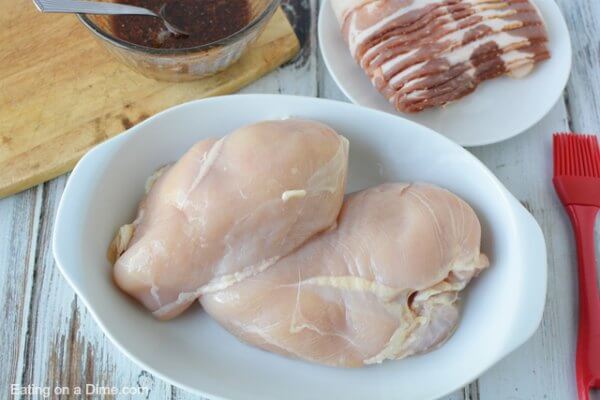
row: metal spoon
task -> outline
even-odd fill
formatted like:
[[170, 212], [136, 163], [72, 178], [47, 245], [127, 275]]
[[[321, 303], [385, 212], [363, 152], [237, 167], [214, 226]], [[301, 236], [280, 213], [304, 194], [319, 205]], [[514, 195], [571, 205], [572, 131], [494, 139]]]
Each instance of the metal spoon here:
[[39, 11], [46, 13], [82, 13], [86, 14], [133, 15], [144, 15], [156, 17], [161, 19], [168, 31], [175, 35], [184, 36], [189, 36], [189, 33], [182, 29], [175, 26], [165, 18], [165, 3], [161, 8], [158, 14], [146, 8], [135, 6], [106, 2], [81, 1], [77, 0], [33, 0]]

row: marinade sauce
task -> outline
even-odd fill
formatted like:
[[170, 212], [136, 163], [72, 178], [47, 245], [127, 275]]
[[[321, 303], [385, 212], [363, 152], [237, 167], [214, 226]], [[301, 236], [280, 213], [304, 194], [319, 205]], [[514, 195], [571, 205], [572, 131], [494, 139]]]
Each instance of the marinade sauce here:
[[165, 17], [171, 24], [188, 33], [188, 35], [175, 35], [169, 32], [160, 18], [131, 15], [117, 15], [111, 17], [113, 33], [116, 37], [131, 43], [154, 48], [187, 48], [207, 44], [234, 34], [249, 23], [250, 15], [250, 8], [248, 0], [122, 0], [121, 3], [144, 7], [158, 13], [162, 6], [165, 5]]

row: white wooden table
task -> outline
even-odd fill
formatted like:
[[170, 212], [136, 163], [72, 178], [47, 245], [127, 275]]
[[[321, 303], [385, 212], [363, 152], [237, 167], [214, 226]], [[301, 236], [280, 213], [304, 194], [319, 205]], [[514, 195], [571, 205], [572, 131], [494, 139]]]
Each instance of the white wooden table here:
[[[552, 132], [569, 130], [600, 133], [600, 0], [558, 0], [568, 23], [574, 48], [573, 72], [564, 96], [539, 124], [517, 137], [499, 144], [471, 149], [533, 214], [543, 229], [548, 247], [549, 278], [547, 304], [542, 324], [531, 340], [468, 386], [446, 398], [454, 400], [537, 399], [562, 400], [575, 399], [574, 360], [577, 314], [575, 262], [575, 249], [568, 222], [551, 186], [551, 153], [550, 140]], [[166, 399], [197, 399], [197, 397], [170, 385], [141, 369], [119, 352], [102, 333], [56, 268], [51, 252], [51, 234], [57, 206], [66, 181], [66, 175], [0, 201], [0, 399], [10, 398], [10, 384], [22, 385], [84, 387], [87, 383], [111, 387], [141, 386], [150, 388], [146, 395], [131, 398]], [[302, 51], [295, 60], [243, 90], [249, 93], [281, 93], [325, 97], [347, 101], [334, 84], [321, 61], [316, 38], [317, 0], [285, 0], [285, 7], [303, 44]]]

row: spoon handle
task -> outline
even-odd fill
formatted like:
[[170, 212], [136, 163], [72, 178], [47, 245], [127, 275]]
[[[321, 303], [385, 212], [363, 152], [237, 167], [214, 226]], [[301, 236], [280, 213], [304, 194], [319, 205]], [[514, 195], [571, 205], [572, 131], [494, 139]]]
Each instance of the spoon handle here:
[[72, 0], [33, 0], [39, 11], [47, 13], [77, 13], [100, 14], [120, 14], [147, 15], [156, 16], [155, 13], [145, 8], [129, 5], [106, 2], [99, 2]]

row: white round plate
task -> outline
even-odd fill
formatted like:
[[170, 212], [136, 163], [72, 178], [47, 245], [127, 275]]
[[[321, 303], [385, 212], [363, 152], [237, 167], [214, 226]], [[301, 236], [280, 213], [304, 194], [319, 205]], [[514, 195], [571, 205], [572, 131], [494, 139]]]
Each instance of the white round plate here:
[[494, 143], [510, 138], [528, 129], [541, 119], [552, 107], [560, 97], [569, 77], [572, 53], [569, 35], [565, 21], [558, 7], [553, 0], [534, 0], [547, 24], [551, 58], [537, 65], [531, 74], [522, 79], [503, 77], [484, 82], [471, 94], [445, 107], [427, 110], [416, 114], [406, 114], [396, 111], [388, 101], [374, 88], [366, 75], [353, 59], [341, 34], [338, 22], [331, 7], [330, 0], [324, 0], [321, 6], [318, 24], [319, 45], [326, 65], [331, 75], [344, 94], [354, 103], [398, 115], [424, 125], [443, 134], [460, 145], [467, 146], [476, 146]]
[[[206, 397], [248, 400], [267, 400], [342, 399], [346, 400], [431, 399], [451, 392], [468, 383], [529, 338], [537, 328], [543, 314], [546, 286], [546, 255], [543, 234], [534, 219], [485, 166], [466, 150], [427, 128], [395, 116], [352, 104], [321, 99], [276, 95], [236, 95], [189, 102], [158, 114], [86, 153], [69, 178], [59, 206], [53, 236], [53, 251], [58, 267], [104, 332], [121, 350], [145, 369], [174, 384]], [[241, 343], [223, 329], [196, 306], [172, 321], [156, 321], [150, 313], [119, 290], [113, 282], [106, 251], [117, 228], [134, 217], [138, 203], [143, 196], [145, 179], [158, 168], [177, 159], [197, 141], [211, 137], [220, 137], [243, 125], [267, 119], [280, 119], [291, 116], [317, 120], [330, 125], [350, 140], [348, 190], [353, 191], [386, 182], [428, 181], [450, 189], [472, 205], [482, 222], [483, 251], [491, 259], [491, 266], [475, 279], [461, 296], [464, 304], [461, 323], [449, 341], [431, 353], [358, 369], [330, 368], [272, 354]]]

